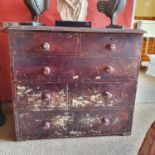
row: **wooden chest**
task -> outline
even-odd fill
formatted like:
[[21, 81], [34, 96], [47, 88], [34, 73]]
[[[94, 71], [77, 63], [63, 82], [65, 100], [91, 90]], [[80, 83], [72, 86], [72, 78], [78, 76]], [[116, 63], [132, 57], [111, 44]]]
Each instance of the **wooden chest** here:
[[17, 140], [56, 138], [72, 137], [91, 136], [118, 135], [129, 135], [131, 131], [136, 91], [138, 70], [140, 59], [141, 44], [143, 32], [135, 30], [113, 30], [109, 29], [81, 28], [67, 28], [22, 26], [20, 27], [12, 27], [8, 28], [10, 54], [12, 71], [12, 80], [14, 96], [14, 111], [16, 136]]

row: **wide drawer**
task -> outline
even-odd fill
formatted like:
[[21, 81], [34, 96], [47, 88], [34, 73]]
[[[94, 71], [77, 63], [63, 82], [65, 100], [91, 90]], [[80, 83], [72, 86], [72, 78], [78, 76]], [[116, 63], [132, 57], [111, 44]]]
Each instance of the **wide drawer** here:
[[31, 57], [17, 56], [13, 58], [13, 64], [14, 70], [13, 74], [14, 76], [14, 80], [21, 81], [28, 81], [45, 82], [49, 82], [64, 81], [68, 80], [73, 81], [118, 81], [129, 78], [136, 79], [137, 77], [138, 68], [139, 64], [138, 58], [134, 57], [128, 58], [121, 59], [123, 58], [100, 59], [67, 59], [63, 58], [43, 57]]
[[132, 105], [133, 106], [135, 101], [136, 87], [136, 81], [130, 81], [128, 82], [121, 82], [113, 83], [115, 82], [107, 83], [84, 83], [54, 84], [42, 84], [38, 85], [34, 83], [35, 84], [15, 84], [15, 98], [14, 102], [16, 109], [20, 110], [43, 111], [41, 110], [66, 109], [97, 109], [109, 107], [116, 107]]
[[135, 56], [139, 56], [139, 54], [141, 47], [141, 35], [128, 34], [117, 34], [109, 33], [107, 34], [82, 34], [81, 37], [81, 44], [80, 57], [88, 57], [105, 58], [118, 57]]
[[131, 130], [132, 118], [132, 108], [128, 108], [124, 109], [108, 109], [104, 110], [76, 111], [57, 111], [29, 112], [17, 112], [15, 113], [16, 125], [16, 136], [17, 140], [39, 139], [52, 138], [76, 137], [85, 136], [90, 136], [113, 135], [119, 135], [130, 134]]
[[13, 31], [15, 32], [10, 32], [9, 37], [10, 35], [10, 49], [13, 54], [23, 54], [42, 55], [72, 55], [76, 56], [78, 51], [78, 37], [77, 33], [54, 33], [44, 32], [27, 32], [21, 31], [23, 32]]

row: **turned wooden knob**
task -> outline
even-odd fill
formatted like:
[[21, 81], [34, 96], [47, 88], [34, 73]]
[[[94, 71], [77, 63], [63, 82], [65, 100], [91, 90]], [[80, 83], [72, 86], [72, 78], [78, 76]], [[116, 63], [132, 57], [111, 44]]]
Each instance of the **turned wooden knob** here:
[[50, 48], [50, 44], [48, 42], [44, 42], [42, 46], [42, 48], [46, 51], [48, 51]]
[[103, 95], [106, 99], [111, 99], [113, 96], [113, 94], [109, 92], [104, 92]]
[[43, 101], [48, 102], [51, 100], [51, 95], [49, 94], [42, 94], [41, 98], [42, 98]]
[[116, 45], [111, 43], [110, 43], [106, 45], [106, 48], [111, 51], [114, 51], [116, 49]]
[[46, 130], [50, 129], [51, 125], [50, 122], [46, 121], [43, 126], [43, 129]]
[[105, 72], [109, 73], [113, 73], [114, 69], [112, 66], [106, 66], [104, 70], [105, 70]]
[[43, 69], [43, 73], [44, 75], [48, 75], [52, 72], [51, 71], [50, 67], [44, 67]]
[[102, 118], [101, 121], [105, 126], [109, 126], [110, 124], [110, 120], [107, 118]]

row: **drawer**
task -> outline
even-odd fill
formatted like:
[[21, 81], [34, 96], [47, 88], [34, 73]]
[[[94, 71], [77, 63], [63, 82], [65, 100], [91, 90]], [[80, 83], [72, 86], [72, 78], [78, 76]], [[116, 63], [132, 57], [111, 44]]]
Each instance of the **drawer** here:
[[93, 81], [97, 82], [101, 81], [120, 81], [132, 78], [133, 79], [137, 78], [138, 69], [139, 65], [139, 59], [136, 57], [130, 57], [126, 58], [104, 58], [106, 59], [101, 58], [95, 59], [97, 58], [87, 59], [80, 59], [79, 62], [79, 67], [78, 74], [81, 79], [87, 81]]
[[54, 81], [54, 82], [58, 81], [67, 80], [73, 80], [77, 73], [78, 69], [77, 67], [79, 67], [77, 61], [72, 60], [74, 59], [70, 59], [51, 57], [32, 57], [16, 56], [12, 59], [14, 59], [13, 65], [14, 71], [14, 76], [15, 80], [20, 81], [26, 81], [31, 82], [29, 81], [46, 82], [50, 82]]
[[129, 108], [127, 109], [111, 109], [101, 110], [79, 111], [55, 111], [33, 112], [17, 112], [15, 113], [16, 125], [16, 136], [17, 140], [39, 139], [56, 138], [74, 137], [89, 136], [113, 135], [121, 135], [130, 134], [131, 130], [132, 118], [132, 113], [131, 115], [132, 110]]
[[131, 81], [127, 82], [120, 82], [112, 83], [114, 82], [108, 83], [93, 83], [69, 84], [69, 104], [71, 108], [75, 108], [75, 109], [79, 108], [84, 109], [97, 109], [111, 107], [122, 107], [132, 105], [132, 107], [135, 103], [136, 86], [136, 82], [134, 81]]
[[17, 140], [39, 139], [51, 138], [68, 137], [70, 136], [70, 132], [78, 130], [77, 129], [75, 121], [75, 113], [71, 112], [59, 111], [54, 111], [46, 112], [48, 111], [43, 111], [41, 112], [17, 112], [15, 113], [16, 125], [16, 136]]
[[40, 85], [34, 84], [14, 84], [15, 92], [15, 97], [14, 104], [16, 108], [16, 109], [21, 110], [28, 109], [26, 110], [36, 111], [47, 110], [60, 109], [64, 109], [68, 108], [69, 104], [68, 103], [68, 89], [66, 84], [38, 84]]
[[123, 34], [117, 34], [109, 33], [107, 34], [85, 34], [81, 35], [81, 46], [80, 57], [92, 57], [101, 58], [118, 57], [135, 56], [139, 56], [139, 52], [141, 48], [141, 35], [127, 34], [129, 35]]
[[101, 111], [90, 110], [92, 111], [83, 111], [79, 113], [77, 127], [78, 125], [78, 131], [80, 132], [80, 136], [96, 136], [107, 135], [105, 136], [112, 135], [128, 135], [131, 133], [132, 119], [132, 113], [133, 111], [129, 108], [125, 109], [106, 109], [105, 111], [99, 110]]
[[47, 84], [24, 84], [26, 83], [20, 84], [15, 84], [15, 98], [14, 102], [17, 109], [19, 110], [23, 110], [25, 109], [33, 111], [51, 110], [56, 109], [60, 110], [65, 109], [97, 109], [109, 107], [116, 107], [134, 105], [135, 100], [136, 88], [136, 81], [130, 81], [122, 83], [124, 82], [98, 83], [84, 83], [54, 84], [51, 83]]
[[15, 80], [20, 81], [32, 81], [43, 82], [70, 81], [89, 81], [87, 82], [96, 81], [116, 81], [125, 80], [130, 78], [134, 79], [137, 78], [138, 69], [139, 63], [138, 59], [136, 58], [137, 57], [121, 59], [123, 58], [100, 59], [75, 59], [43, 57], [32, 57], [16, 56], [13, 63], [14, 65], [14, 76]]
[[23, 54], [42, 55], [72, 55], [76, 56], [78, 51], [78, 43], [79, 41], [77, 33], [63, 33], [45, 32], [23, 32], [25, 31], [19, 32], [15, 31], [13, 32], [9, 32], [11, 33], [10, 38], [10, 48], [12, 53], [15, 54]]

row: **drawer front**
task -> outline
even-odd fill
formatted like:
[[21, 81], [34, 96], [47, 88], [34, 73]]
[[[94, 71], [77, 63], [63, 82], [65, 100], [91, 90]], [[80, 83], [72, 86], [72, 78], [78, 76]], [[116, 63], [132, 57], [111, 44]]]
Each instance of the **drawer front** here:
[[77, 33], [60, 33], [42, 32], [26, 32], [22, 31], [24, 32], [10, 32], [10, 48], [12, 53], [17, 54], [24, 54], [43, 55], [72, 55], [76, 56], [78, 51], [78, 37]]
[[116, 110], [108, 109], [105, 111], [99, 110], [101, 111], [94, 111], [96, 110], [88, 111], [86, 113], [86, 111], [79, 113], [77, 127], [78, 125], [78, 131], [80, 131], [80, 136], [94, 136], [107, 135], [105, 136], [112, 135], [125, 135], [130, 134], [131, 130], [132, 122], [132, 112], [133, 112], [129, 107], [128, 109], [120, 110]]
[[77, 71], [78, 71], [77, 66], [78, 66], [77, 61], [73, 61], [72, 59], [66, 59], [47, 57], [29, 57], [18, 56], [14, 57], [14, 74], [15, 80], [20, 81], [29, 81], [46, 82], [50, 82], [55, 81], [53, 82], [64, 80], [73, 80], [74, 76], [75, 76]]
[[128, 34], [111, 34], [107, 33], [109, 34], [83, 34], [81, 37], [81, 47], [80, 56], [83, 57], [92, 57], [103, 58], [115, 57], [134, 56], [139, 56], [139, 54], [141, 46], [141, 35]]
[[83, 84], [85, 83], [79, 84], [70, 84], [69, 87], [69, 104], [71, 108], [75, 108], [75, 109], [79, 108], [84, 109], [84, 108], [89, 109], [97, 109], [111, 107], [122, 107], [131, 105], [133, 106], [135, 102], [136, 86], [136, 82], [134, 81], [129, 81], [131, 82], [127, 82], [121, 83], [122, 82], [114, 83], [96, 83]]
[[23, 113], [24, 112], [18, 112], [15, 114], [16, 122], [16, 126], [19, 128], [16, 128], [16, 134], [17, 140], [39, 139], [51, 138], [68, 137], [69, 137], [71, 131], [75, 131], [77, 130], [76, 123], [73, 121], [77, 120], [74, 118], [76, 117], [74, 113], [72, 112], [54, 111], [47, 112], [45, 111], [43, 112], [30, 112], [32, 113], [27, 112]]
[[14, 57], [14, 74], [15, 80], [20, 81], [26, 81], [49, 82], [64, 81], [68, 80], [73, 81], [90, 81], [88, 82], [95, 81], [111, 81], [109, 80], [115, 81], [119, 81], [125, 79], [125, 80], [129, 78], [137, 78], [138, 68], [139, 63], [137, 58], [128, 58], [124, 59], [120, 58], [106, 59], [62, 59], [58, 58], [42, 57], [28, 57], [16, 56], [18, 57]]
[[47, 110], [60, 109], [64, 109], [68, 108], [69, 104], [68, 103], [68, 89], [66, 84], [39, 84], [41, 85], [33, 84], [15, 84], [15, 100], [14, 102], [16, 109], [21, 110], [27, 109], [28, 110], [36, 111]]
[[17, 140], [39, 139], [52, 138], [78, 137], [85, 136], [90, 136], [113, 135], [129, 134], [131, 130], [132, 117], [131, 110], [130, 108], [126, 109], [122, 109], [108, 110], [102, 111], [104, 110], [96, 111], [95, 110], [89, 111], [84, 111], [78, 112], [73, 111], [71, 112], [57, 111], [45, 112], [47, 111], [41, 112], [18, 112], [15, 114], [16, 122], [16, 134]]
[[132, 105], [133, 106], [135, 101], [136, 87], [136, 82], [134, 81], [129, 81], [131, 82], [127, 82], [121, 83], [123, 82], [113, 83], [85, 83], [77, 84], [79, 83], [73, 84], [39, 84], [41, 85], [33, 84], [15, 84], [16, 93], [15, 94], [15, 105], [18, 110], [23, 110], [25, 109], [33, 111], [51, 110], [56, 109], [91, 109], [91, 108], [96, 109], [104, 108], [109, 107], [116, 107]]
[[102, 81], [120, 81], [124, 79], [135, 78], [133, 79], [137, 78], [138, 68], [139, 65], [138, 58], [134, 57], [132, 58], [113, 58], [101, 59], [103, 58], [97, 59], [80, 59], [79, 64], [80, 68], [79, 66], [78, 74], [80, 78], [81, 77], [82, 80], [91, 81]]

